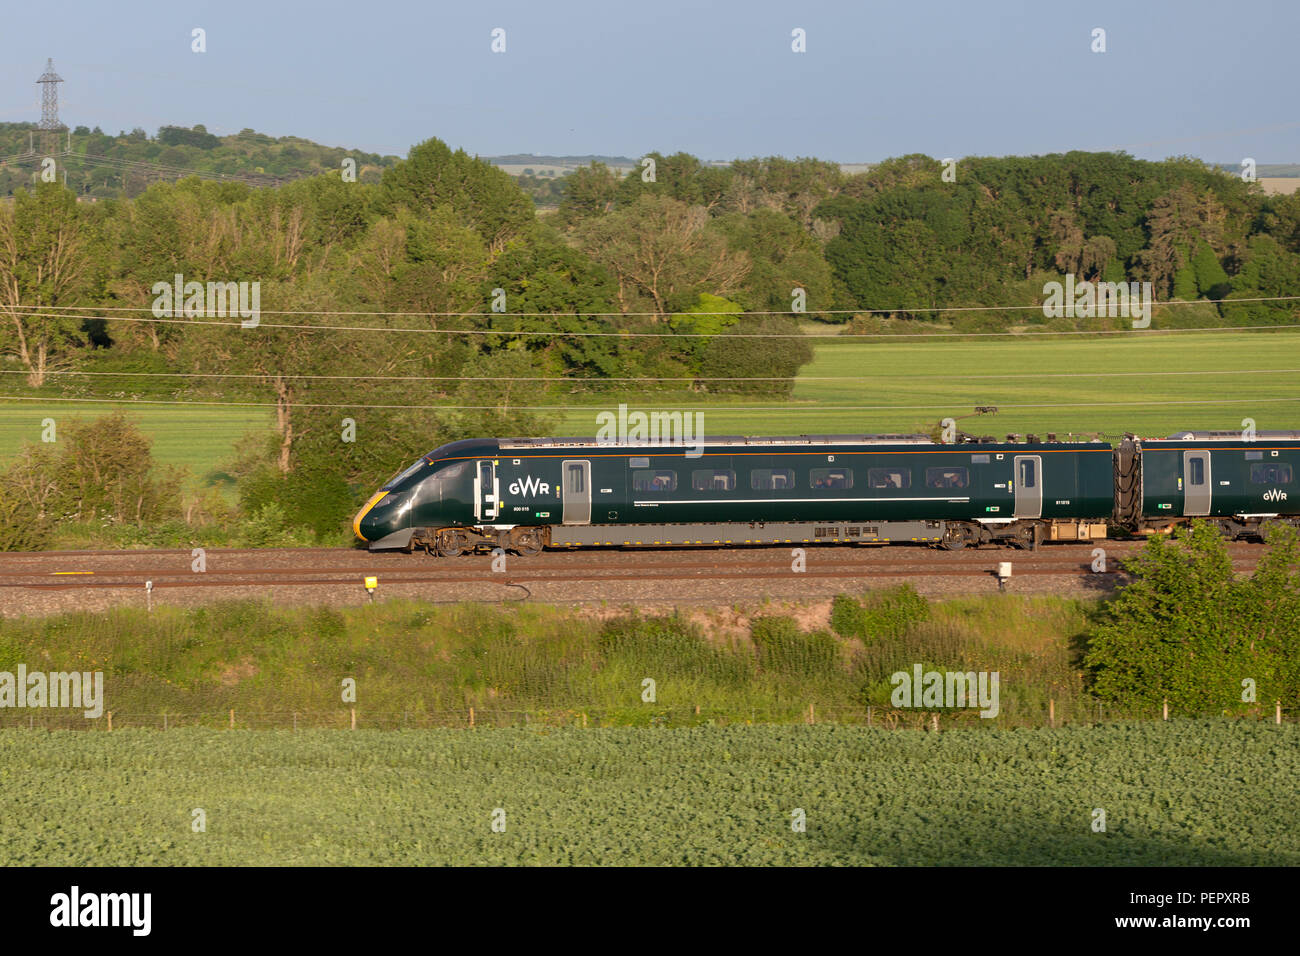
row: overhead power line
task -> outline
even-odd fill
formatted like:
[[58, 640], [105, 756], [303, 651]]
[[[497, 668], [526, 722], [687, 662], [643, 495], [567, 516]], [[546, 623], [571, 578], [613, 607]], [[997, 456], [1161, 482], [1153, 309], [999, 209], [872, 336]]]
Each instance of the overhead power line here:
[[[955, 337], [1015, 337], [1023, 339], [1052, 336], [1087, 335], [1115, 335], [1228, 332], [1300, 328], [1300, 323], [1282, 323], [1246, 326], [1218, 326], [1199, 328], [1170, 328], [1075, 330], [1039, 330], [1016, 332], [970, 332], [948, 331], [860, 333], [843, 334], [839, 332], [806, 334], [802, 332], [785, 333], [731, 332], [704, 333], [692, 332], [642, 332], [624, 331], [594, 332], [512, 329], [451, 329], [374, 326], [315, 325], [260, 322], [243, 330], [252, 333], [256, 329], [281, 329], [315, 332], [346, 332], [558, 338], [693, 338], [797, 339], [827, 338], [845, 342], [880, 338], [919, 340]], [[244, 328], [239, 318], [230, 321], [127, 316], [52, 313], [41, 311], [24, 312], [0, 307], [0, 312], [15, 317], [38, 318], [61, 318], [85, 321], [126, 322], [207, 326], [222, 328]], [[459, 313], [471, 317], [479, 313]]]
[[[646, 383], [651, 382], [763, 382], [796, 380], [800, 382], [870, 381], [917, 378], [914, 374], [885, 375], [871, 374], [852, 376], [773, 376], [751, 377], [697, 376], [656, 377], [580, 376], [456, 376], [322, 375], [273, 372], [255, 373], [99, 371], [65, 369], [48, 371], [44, 374], [138, 378], [228, 379], [264, 380], [269, 379], [340, 381], [392, 381], [399, 382], [436, 381], [555, 382], [576, 384], [614, 382]], [[945, 381], [1002, 379], [1105, 378], [1172, 376], [1297, 374], [1300, 368], [1250, 369], [1175, 371], [1001, 373], [963, 374], [944, 374]], [[0, 369], [0, 374], [30, 375], [25, 369]]]
[[[744, 310], [729, 312], [676, 313], [599, 311], [585, 312], [498, 312], [450, 311], [445, 312], [316, 310], [305, 309], [291, 310], [259, 309], [259, 315], [304, 315], [445, 318], [505, 318], [516, 317], [539, 318], [621, 318], [665, 316], [765, 316], [808, 317], [814, 315], [864, 315], [908, 313], [988, 312], [1042, 310], [1043, 304], [1015, 305], [858, 309], [816, 309], [801, 313], [775, 310]], [[1300, 295], [1285, 296], [1267, 296], [1218, 300], [1169, 301], [1153, 302], [1152, 308], [1176, 306], [1201, 306], [1244, 303], [1300, 301]], [[55, 306], [18, 304], [11, 310], [76, 311], [87, 309], [103, 312], [153, 312], [153, 306]]]
[[[639, 406], [639, 410], [689, 412], [708, 412], [715, 415], [739, 412], [850, 412], [873, 411], [951, 411], [954, 407], [969, 404], [961, 400], [939, 405], [861, 405], [839, 406], [804, 405], [771, 405]], [[1114, 402], [999, 404], [998, 409], [1083, 408], [1137, 408], [1199, 406], [1262, 405], [1282, 402], [1295, 403], [1296, 398], [1267, 398], [1228, 400], [1214, 399]], [[132, 404], [252, 407], [277, 408], [279, 402], [242, 402], [170, 399], [123, 399], [90, 397], [58, 398], [0, 395], [0, 401], [58, 402], [96, 404]], [[295, 408], [449, 411], [476, 410], [501, 410], [501, 405], [481, 405], [322, 403], [293, 402]], [[607, 409], [593, 405], [512, 405], [511, 409], [521, 411], [583, 411], [598, 413]]]

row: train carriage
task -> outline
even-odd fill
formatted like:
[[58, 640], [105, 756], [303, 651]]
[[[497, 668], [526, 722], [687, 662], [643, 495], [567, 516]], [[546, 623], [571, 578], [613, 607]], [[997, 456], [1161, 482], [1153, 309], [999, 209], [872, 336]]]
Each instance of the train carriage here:
[[1113, 507], [1111, 446], [1103, 443], [936, 442], [923, 435], [830, 436], [701, 438], [697, 446], [615, 444], [586, 438], [467, 440], [440, 447], [395, 477], [355, 516], [354, 531], [373, 549], [428, 547], [448, 556], [484, 545], [534, 553], [547, 546], [659, 546], [844, 542], [867, 544], [923, 542], [954, 548], [994, 541], [1034, 547], [1040, 540], [1086, 540], [1103, 537]]
[[1215, 523], [1224, 534], [1235, 538], [1261, 536], [1270, 521], [1296, 524], [1300, 511], [1300, 431], [1262, 431], [1246, 440], [1241, 432], [1181, 432], [1162, 440], [1146, 440], [1128, 436], [1116, 451], [1116, 523], [1142, 534], [1159, 533], [1197, 517]]

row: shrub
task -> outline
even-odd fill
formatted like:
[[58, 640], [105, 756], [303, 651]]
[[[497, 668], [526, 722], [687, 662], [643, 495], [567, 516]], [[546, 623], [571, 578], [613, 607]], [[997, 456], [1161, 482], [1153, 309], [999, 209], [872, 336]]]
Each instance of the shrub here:
[[1258, 702], [1295, 699], [1300, 690], [1300, 593], [1300, 540], [1294, 530], [1280, 526], [1268, 534], [1269, 550], [1249, 579], [1237, 580], [1222, 537], [1214, 527], [1204, 522], [1195, 522], [1171, 543], [1160, 535], [1151, 539], [1142, 553], [1125, 563], [1133, 580], [1097, 612], [1090, 630], [1086, 661], [1095, 695], [1106, 699], [1155, 707], [1164, 699], [1182, 713], [1233, 713], [1254, 707], [1244, 691], [1252, 680]]
[[839, 657], [839, 649], [834, 637], [823, 631], [804, 633], [792, 618], [785, 616], [756, 617], [751, 624], [751, 634], [759, 653], [760, 664], [765, 671], [792, 676], [811, 676], [828, 674], [835, 670]]

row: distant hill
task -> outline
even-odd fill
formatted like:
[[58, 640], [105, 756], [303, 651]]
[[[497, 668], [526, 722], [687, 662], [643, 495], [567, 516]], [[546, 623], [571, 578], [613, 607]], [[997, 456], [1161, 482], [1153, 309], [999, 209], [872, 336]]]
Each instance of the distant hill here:
[[[68, 184], [81, 195], [100, 198], [141, 193], [152, 182], [196, 175], [206, 178], [244, 181], [255, 186], [269, 186], [338, 169], [345, 158], [355, 159], [359, 181], [377, 181], [384, 169], [399, 161], [399, 157], [323, 145], [295, 136], [274, 137], [248, 129], [226, 137], [212, 135], [201, 124], [193, 127], [163, 126], [153, 138], [140, 128], [112, 135], [82, 126], [58, 135], [58, 149], [53, 156], [61, 179], [66, 171]], [[43, 158], [41, 133], [33, 123], [0, 123], [0, 196], [11, 196], [15, 188], [29, 184], [40, 172]]]
[[[1256, 174], [1258, 178], [1285, 178], [1300, 177], [1300, 164], [1258, 164], [1256, 168]], [[1240, 162], [1236, 163], [1223, 163], [1215, 164], [1219, 168], [1232, 173], [1241, 173], [1241, 167]]]

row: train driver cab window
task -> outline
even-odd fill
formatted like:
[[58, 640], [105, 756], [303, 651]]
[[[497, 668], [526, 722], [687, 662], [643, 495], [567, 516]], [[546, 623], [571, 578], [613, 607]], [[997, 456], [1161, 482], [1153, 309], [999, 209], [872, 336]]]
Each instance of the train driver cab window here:
[[736, 487], [736, 474], [733, 470], [710, 469], [692, 470], [692, 488], [696, 491], [733, 491]]
[[811, 468], [810, 477], [810, 487], [816, 490], [846, 490], [853, 488], [853, 475], [851, 470], [846, 467]]
[[422, 458], [393, 476], [386, 484], [382, 486], [381, 490], [390, 490], [399, 483], [407, 479], [429, 463], [426, 458]]
[[911, 468], [884, 467], [868, 469], [868, 484], [871, 489], [905, 489], [910, 488], [911, 480]]
[[1188, 483], [1191, 485], [1203, 485], [1205, 482], [1204, 463], [1204, 459], [1200, 458], [1191, 458], [1188, 463]]
[[652, 469], [633, 470], [633, 488], [636, 492], [659, 493], [666, 493], [675, 491], [677, 484], [677, 474], [674, 470]]
[[752, 490], [787, 490], [795, 487], [795, 478], [793, 469], [753, 469], [750, 473], [750, 481]]
[[965, 467], [957, 466], [941, 466], [926, 468], [926, 487], [940, 489], [965, 488], [969, 485], [968, 471]]
[[1250, 481], [1254, 484], [1266, 484], [1271, 485], [1292, 483], [1293, 475], [1292, 465], [1279, 462], [1259, 462], [1251, 465], [1250, 474]]

